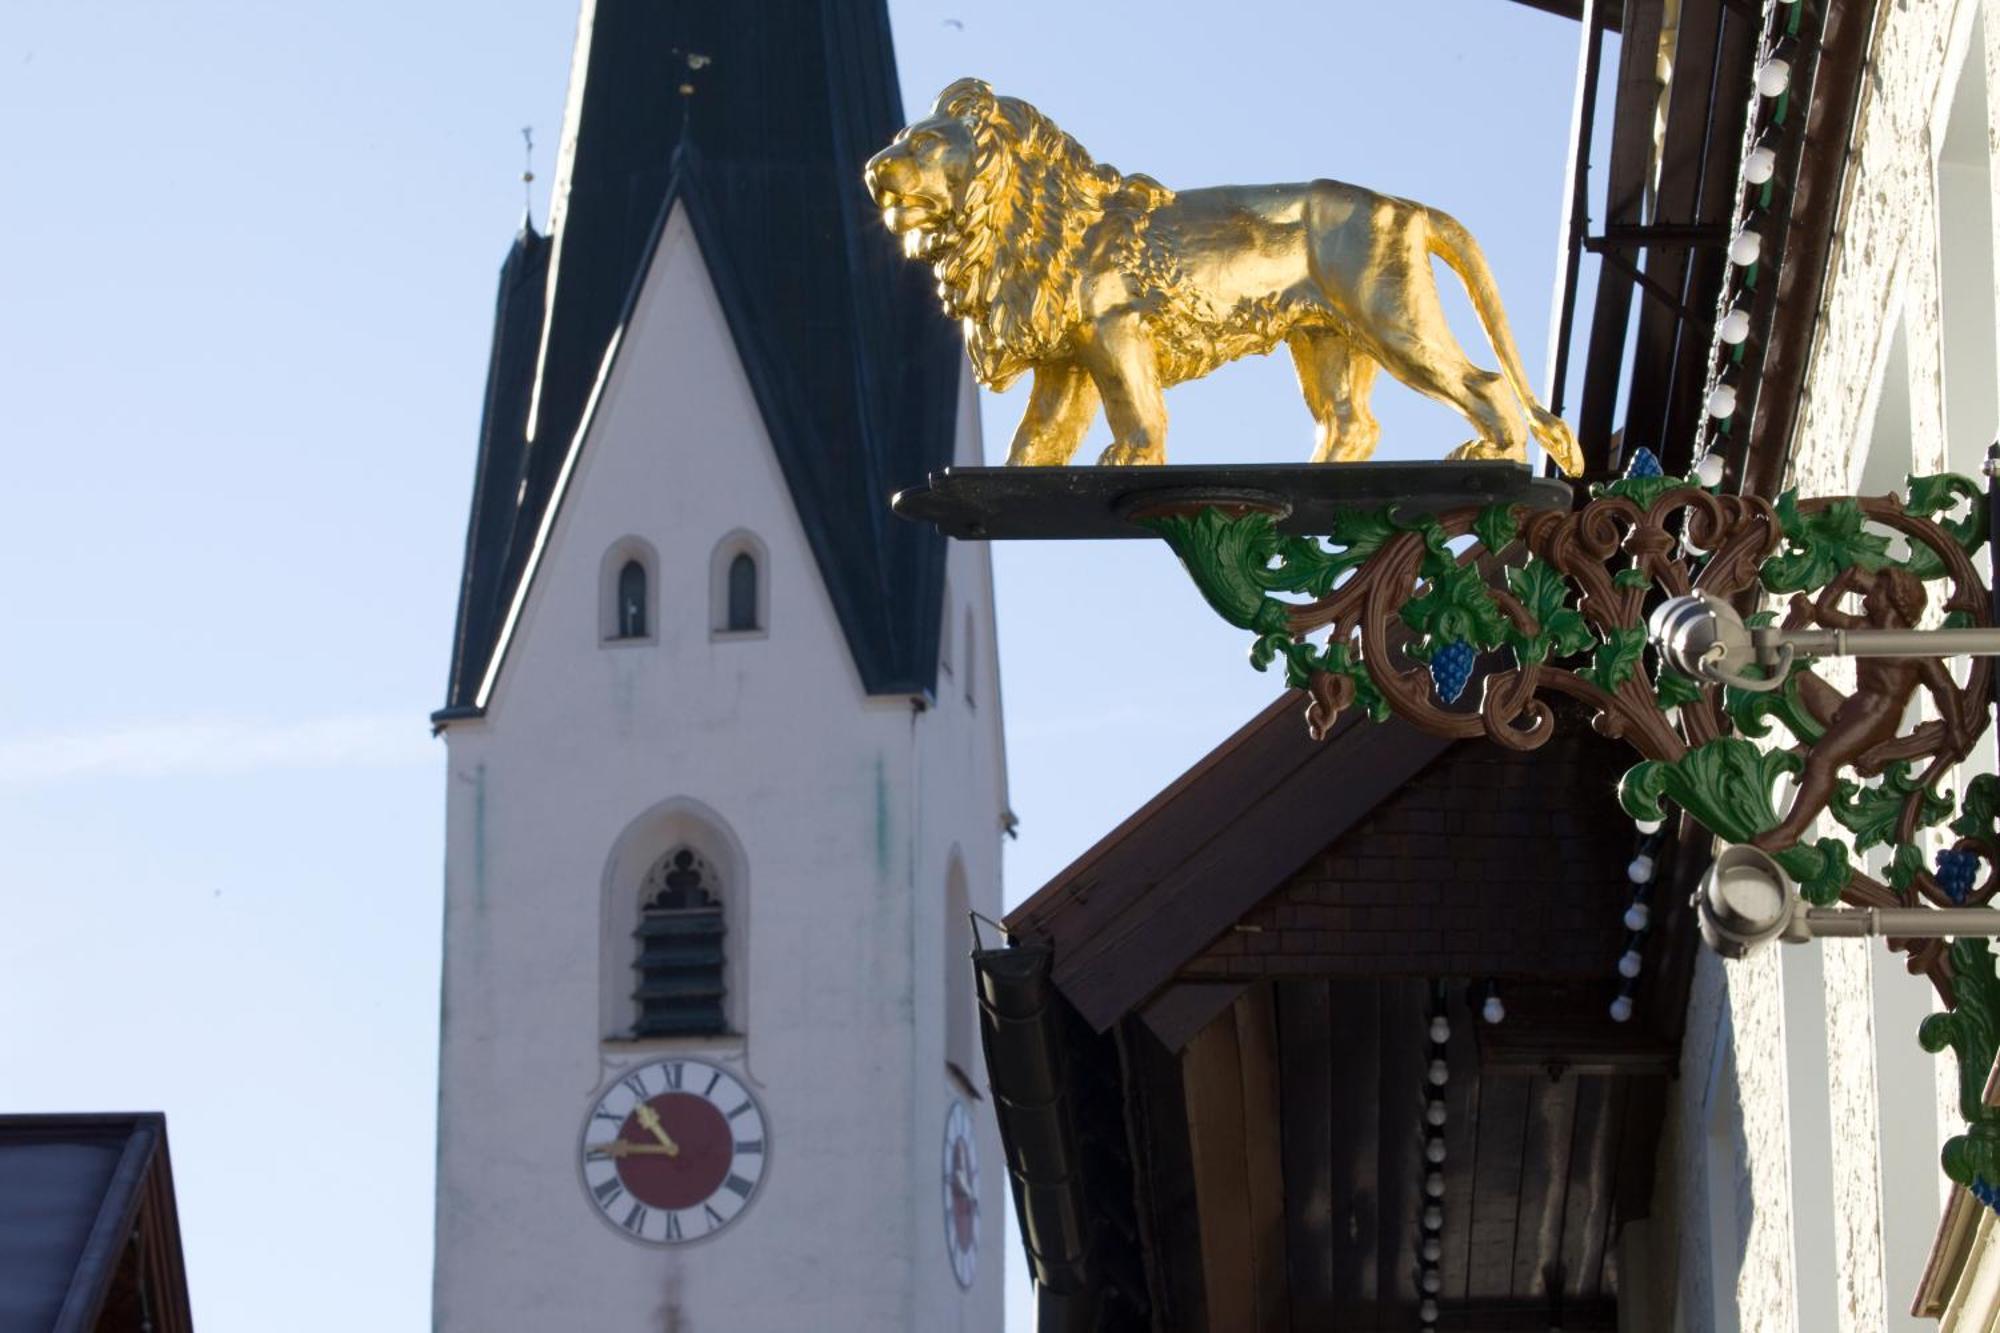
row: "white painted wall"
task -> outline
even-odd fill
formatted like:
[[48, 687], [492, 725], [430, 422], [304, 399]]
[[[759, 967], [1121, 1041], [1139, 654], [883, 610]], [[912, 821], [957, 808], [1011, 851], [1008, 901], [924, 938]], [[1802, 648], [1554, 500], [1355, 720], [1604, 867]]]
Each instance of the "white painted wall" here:
[[[943, 682], [934, 707], [864, 695], [687, 223], [673, 217], [613, 364], [484, 719], [450, 725], [435, 1317], [439, 1330], [889, 1330], [992, 1332], [1000, 1327], [1004, 1169], [989, 1102], [968, 1101], [981, 1128], [985, 1249], [973, 1291], [960, 1292], [944, 1251], [940, 1151], [952, 1084], [944, 1063], [944, 965], [946, 868], [956, 848], [974, 908], [998, 916], [1004, 776], [989, 564], [983, 546], [952, 545], [946, 624], [958, 628], [969, 608], [979, 652], [974, 702]], [[772, 1147], [763, 1186], [742, 1220], [714, 1239], [677, 1252], [637, 1246], [600, 1221], [580, 1185], [576, 1145], [593, 1095], [633, 1064], [677, 1050], [728, 1063], [763, 1100]], [[604, 979], [630, 897], [614, 853], [679, 828], [707, 828], [729, 868], [733, 1037], [683, 1041], [606, 1039], [625, 975]], [[755, 534], [768, 555], [768, 631], [752, 637], [711, 634], [711, 559], [719, 541], [737, 529]], [[601, 644], [601, 569], [608, 546], [639, 537], [658, 555], [651, 642]], [[977, 414], [969, 382], [962, 386], [957, 457], [978, 458]]]
[[[1630, 1295], [1648, 1307], [1636, 1330], [1878, 1333], [1930, 1326], [1907, 1313], [1941, 1212], [1944, 1182], [1936, 1160], [1942, 1136], [1956, 1130], [1950, 1060], [1938, 1062], [1916, 1047], [1915, 1025], [1933, 1004], [1927, 988], [1878, 942], [1851, 940], [1771, 951], [1737, 964], [1704, 954], [1694, 979], [1682, 1065], [1658, 1165], [1655, 1214], [1635, 1240], [1646, 1248]], [[1789, 479], [1804, 495], [1900, 491], [1904, 474], [1974, 469], [2000, 419], [2000, 315], [1996, 315], [1994, 157], [2000, 116], [1987, 90], [2000, 67], [2000, 0], [1931, 0], [1882, 4]], [[1991, 745], [1968, 769], [1992, 771]]]

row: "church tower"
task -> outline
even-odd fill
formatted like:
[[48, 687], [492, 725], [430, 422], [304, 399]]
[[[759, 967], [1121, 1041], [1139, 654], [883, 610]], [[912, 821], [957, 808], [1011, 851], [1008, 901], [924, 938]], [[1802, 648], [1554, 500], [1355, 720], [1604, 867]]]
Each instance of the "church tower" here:
[[916, 267], [899, 262], [859, 183], [862, 162], [903, 123], [884, 0], [583, 0], [548, 234], [525, 224], [503, 266], [446, 706], [433, 717], [449, 746], [434, 1326], [452, 1333], [521, 1330], [996, 1333], [1001, 1323], [1000, 1227], [1006, 1183], [977, 1040], [967, 913], [998, 915], [1006, 787], [987, 551], [890, 516], [887, 496], [942, 465], [980, 461], [977, 405], [958, 341]]

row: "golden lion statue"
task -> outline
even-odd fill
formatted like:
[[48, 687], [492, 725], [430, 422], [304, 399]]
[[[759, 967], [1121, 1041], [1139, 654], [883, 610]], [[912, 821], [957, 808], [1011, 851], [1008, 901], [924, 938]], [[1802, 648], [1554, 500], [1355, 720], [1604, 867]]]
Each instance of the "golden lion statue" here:
[[[1491, 275], [1474, 239], [1457, 220], [1420, 204], [1335, 181], [1174, 191], [1143, 175], [1125, 175], [1097, 162], [1035, 107], [966, 78], [944, 89], [929, 116], [908, 126], [865, 166], [866, 185], [907, 256], [931, 262], [946, 311], [961, 320], [976, 377], [998, 391], [1032, 368], [1031, 398], [1006, 460], [1012, 465], [1064, 465], [1076, 451], [1101, 401], [1115, 440], [1099, 460], [1106, 465], [1164, 463], [1167, 416], [1162, 387], [1201, 377], [1228, 361], [1288, 344], [1318, 430], [1314, 461], [1361, 461], [1372, 455], [1380, 431], [1367, 403], [1377, 368], [1465, 415], [1479, 436], [1451, 456], [1525, 461], [1528, 433], [1572, 476], [1583, 464], [1569, 427], [1534, 400]], [[1441, 257], [1461, 278], [1506, 374], [1485, 371], [1468, 360], [1448, 328], [1433, 275], [1431, 256]]]

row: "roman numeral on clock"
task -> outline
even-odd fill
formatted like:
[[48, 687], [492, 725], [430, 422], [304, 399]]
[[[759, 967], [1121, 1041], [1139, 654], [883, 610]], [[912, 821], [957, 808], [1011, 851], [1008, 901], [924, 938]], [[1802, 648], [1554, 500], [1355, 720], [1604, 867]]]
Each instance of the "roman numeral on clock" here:
[[623, 1086], [627, 1088], [635, 1097], [642, 1101], [649, 1096], [643, 1076], [643, 1070], [637, 1071], [621, 1080]]
[[734, 1154], [739, 1155], [750, 1153], [761, 1155], [764, 1151], [764, 1141], [760, 1139], [737, 1141], [734, 1145]]
[[726, 1222], [725, 1218], [709, 1204], [703, 1203], [703, 1210], [709, 1220], [710, 1230], [720, 1227]]
[[671, 1242], [683, 1240], [682, 1228], [677, 1214], [669, 1210], [666, 1214], [666, 1239]]
[[635, 1202], [632, 1208], [620, 1224], [628, 1231], [635, 1235], [640, 1234], [648, 1215], [648, 1210], [644, 1204]]
[[614, 1205], [624, 1192], [623, 1185], [615, 1175], [592, 1187], [592, 1192], [602, 1207], [608, 1208]]
[[747, 1199], [754, 1187], [753, 1182], [733, 1173], [725, 1179], [724, 1186], [742, 1198]]
[[684, 1074], [684, 1066], [676, 1063], [661, 1065], [667, 1090], [679, 1091], [682, 1087]]

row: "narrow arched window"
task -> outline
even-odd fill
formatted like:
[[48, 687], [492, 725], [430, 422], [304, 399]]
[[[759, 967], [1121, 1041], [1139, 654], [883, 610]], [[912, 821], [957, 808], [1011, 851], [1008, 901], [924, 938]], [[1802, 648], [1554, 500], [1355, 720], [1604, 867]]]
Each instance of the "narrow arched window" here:
[[727, 574], [727, 610], [725, 628], [731, 632], [755, 630], [760, 628], [758, 600], [758, 573], [755, 559], [749, 552], [738, 552], [730, 562]]
[[644, 638], [647, 634], [647, 573], [644, 565], [638, 559], [629, 559], [622, 565], [617, 578], [616, 632], [615, 637], [623, 639]]
[[972, 609], [968, 607], [964, 616], [964, 637], [962, 673], [965, 703], [976, 704], [976, 655], [975, 630]]
[[946, 1064], [970, 1092], [977, 1094], [979, 1062], [977, 1051], [976, 983], [970, 960], [975, 946], [970, 917], [970, 907], [966, 871], [954, 853], [946, 878], [943, 965]]
[[683, 845], [661, 858], [647, 874], [640, 894], [640, 918], [634, 934], [638, 942], [634, 998], [637, 1008], [634, 1036], [676, 1036], [716, 1034], [727, 1030], [724, 1008], [725, 924], [721, 889], [709, 864], [695, 851]]

